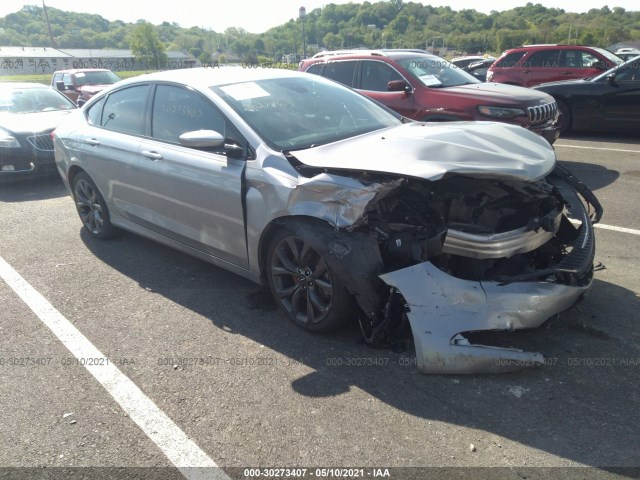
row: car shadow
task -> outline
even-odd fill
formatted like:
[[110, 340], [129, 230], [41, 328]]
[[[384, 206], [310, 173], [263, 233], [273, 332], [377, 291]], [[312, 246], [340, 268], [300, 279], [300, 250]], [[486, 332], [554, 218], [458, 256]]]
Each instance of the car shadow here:
[[558, 159], [559, 163], [566, 167], [581, 181], [594, 191], [608, 186], [614, 183], [620, 177], [620, 173], [616, 170], [612, 170], [600, 165], [590, 163], [570, 161], [565, 161]]
[[640, 145], [637, 132], [622, 132], [571, 132], [563, 134], [557, 141], [568, 140], [576, 140], [606, 143], [621, 144], [621, 148], [630, 144], [635, 145]]
[[41, 177], [25, 178], [0, 179], [0, 202], [13, 203], [31, 201], [43, 200], [62, 197], [68, 194], [59, 175], [55, 174]]
[[[640, 362], [638, 326], [640, 319], [640, 300], [634, 292], [602, 280], [595, 280], [592, 291], [581, 303], [535, 330], [512, 333], [487, 334], [497, 343], [546, 353], [548, 365], [502, 375], [424, 375], [417, 371], [412, 351], [374, 350], [363, 344], [356, 322], [341, 331], [325, 335], [311, 334], [293, 325], [278, 310], [268, 291], [238, 276], [144, 238], [128, 234], [109, 242], [95, 240], [82, 230], [81, 238], [88, 249], [106, 264], [137, 282], [140, 286], [207, 318], [217, 328], [240, 335], [313, 369], [312, 373], [292, 381], [291, 386], [299, 395], [307, 397], [335, 397], [357, 387], [392, 407], [414, 416], [485, 431], [574, 462], [603, 469], [638, 466], [637, 446], [640, 442]], [[230, 304], [235, 309], [233, 316], [220, 314]]]

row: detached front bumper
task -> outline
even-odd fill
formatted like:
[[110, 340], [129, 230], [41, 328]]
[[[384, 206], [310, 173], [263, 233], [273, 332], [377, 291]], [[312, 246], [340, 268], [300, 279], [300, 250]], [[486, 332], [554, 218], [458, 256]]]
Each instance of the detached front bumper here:
[[590, 284], [580, 287], [547, 282], [520, 282], [503, 285], [493, 282], [480, 282], [463, 280], [447, 275], [428, 261], [400, 270], [381, 275], [382, 280], [389, 285], [398, 289], [405, 299], [415, 344], [418, 369], [425, 373], [455, 374], [486, 373], [497, 373], [518, 370], [524, 366], [540, 364], [545, 360], [542, 354], [517, 350], [470, 344], [460, 333], [466, 331], [527, 329], [538, 327], [549, 318], [568, 309], [575, 304], [588, 289]]
[[[472, 344], [463, 336], [464, 332], [491, 330], [511, 330], [536, 328], [551, 317], [572, 307], [591, 286], [595, 251], [595, 237], [592, 223], [597, 222], [602, 214], [602, 208], [592, 192], [562, 167], [558, 166], [549, 179], [561, 193], [566, 202], [568, 218], [580, 226], [566, 256], [554, 267], [497, 281], [473, 281], [457, 278], [444, 272], [428, 261], [379, 276], [388, 285], [397, 289], [404, 298], [408, 317], [414, 338], [418, 369], [425, 373], [453, 374], [498, 373], [518, 370], [526, 366], [532, 366], [544, 363], [543, 354], [519, 350]], [[578, 192], [595, 211], [590, 217], [587, 207], [579, 198]]]

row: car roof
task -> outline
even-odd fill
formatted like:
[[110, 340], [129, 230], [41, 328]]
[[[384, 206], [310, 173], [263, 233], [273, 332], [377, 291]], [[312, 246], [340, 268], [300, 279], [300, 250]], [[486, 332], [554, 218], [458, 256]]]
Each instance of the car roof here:
[[41, 84], [43, 83], [29, 82], [0, 82], [0, 89], [51, 89], [50, 85]]
[[345, 50], [320, 52], [310, 59], [305, 59], [304, 64], [317, 63], [319, 62], [333, 60], [337, 58], [388, 58], [392, 59], [413, 58], [419, 57], [422, 58], [435, 58], [444, 61], [444, 59], [431, 54], [426, 51], [418, 49], [382, 49], [380, 50]]
[[59, 73], [71, 73], [71, 74], [75, 73], [79, 73], [97, 71], [110, 71], [109, 69], [93, 68], [83, 68], [79, 69], [70, 69], [58, 70], [54, 72], [54, 74]]
[[237, 66], [221, 66], [223, 67], [178, 69], [145, 74], [119, 82], [118, 85], [124, 85], [146, 81], [163, 82], [173, 82], [182, 83], [207, 88], [213, 86], [248, 82], [268, 79], [283, 78], [291, 78], [310, 75], [305, 73], [285, 69], [267, 68], [248, 68]]

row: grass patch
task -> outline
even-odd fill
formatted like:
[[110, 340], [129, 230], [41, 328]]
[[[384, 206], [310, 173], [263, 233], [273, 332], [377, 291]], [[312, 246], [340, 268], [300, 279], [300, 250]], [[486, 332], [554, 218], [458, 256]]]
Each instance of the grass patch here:
[[[52, 74], [32, 74], [30, 75], [22, 75], [0, 76], [0, 82], [26, 82], [41, 83], [46, 85], [50, 85]], [[122, 71], [120, 72], [114, 72], [122, 79], [131, 78], [145, 73], [149, 73], [152, 71]]]

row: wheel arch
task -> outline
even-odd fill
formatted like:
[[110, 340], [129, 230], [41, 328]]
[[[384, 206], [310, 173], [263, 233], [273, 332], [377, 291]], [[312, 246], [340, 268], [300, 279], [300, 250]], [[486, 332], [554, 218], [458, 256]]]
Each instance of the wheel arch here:
[[263, 231], [258, 249], [261, 279], [268, 285], [266, 276], [269, 247], [273, 238], [281, 228], [287, 228], [306, 241], [323, 256], [343, 282], [350, 294], [354, 296], [359, 307], [368, 316], [374, 316], [380, 310], [386, 288], [385, 284], [378, 276], [385, 272], [380, 250], [377, 242], [368, 232], [350, 231], [335, 227], [320, 218], [308, 216], [290, 216], [273, 219]]

